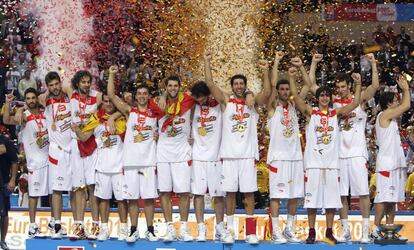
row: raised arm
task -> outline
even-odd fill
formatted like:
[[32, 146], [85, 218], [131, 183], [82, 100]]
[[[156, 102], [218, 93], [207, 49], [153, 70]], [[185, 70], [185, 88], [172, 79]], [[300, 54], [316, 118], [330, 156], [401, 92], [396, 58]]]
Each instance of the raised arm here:
[[[15, 119], [15, 116], [11, 116], [11, 107], [10, 107], [15, 97], [12, 92], [11, 94], [6, 95], [6, 99], [5, 101], [3, 119], [3, 123], [7, 125], [18, 125], [22, 123], [19, 120]], [[25, 118], [23, 114], [21, 114], [23, 119], [24, 121], [25, 119]]]
[[304, 83], [301, 90], [299, 94], [300, 97], [305, 100], [310, 88], [311, 84], [311, 82], [308, 73], [303, 65], [303, 64], [302, 60], [298, 57], [295, 57], [291, 59], [291, 64], [298, 68], [300, 71], [301, 72]]
[[131, 110], [131, 107], [127, 104], [119, 97], [115, 94], [115, 85], [114, 83], [115, 79], [115, 75], [118, 71], [118, 67], [113, 65], [109, 69], [109, 75], [107, 89], [107, 93], [109, 98], [113, 103], [119, 111], [127, 116]]
[[259, 60], [259, 67], [262, 68], [263, 72], [263, 87], [262, 91], [258, 94], [256, 95], [255, 100], [255, 104], [257, 105], [261, 105], [266, 104], [271, 93], [271, 89], [269, 75], [269, 63], [266, 61], [268, 60]]
[[317, 64], [323, 59], [323, 55], [317, 53], [313, 55], [310, 69], [309, 76], [311, 84], [310, 89], [310, 90], [314, 95], [316, 92], [316, 91], [319, 87], [316, 82], [316, 74]]
[[310, 116], [312, 112], [312, 107], [307, 104], [306, 103], [303, 98], [300, 97], [297, 92], [296, 82], [296, 78], [297, 70], [295, 67], [291, 67], [288, 71], [289, 77], [289, 81], [291, 93], [296, 106], [299, 110], [302, 113], [306, 115]]
[[372, 83], [362, 92], [361, 97], [361, 102], [365, 102], [373, 98], [376, 92], [379, 88], [379, 77], [376, 62], [374, 55], [371, 53], [366, 55], [371, 64], [372, 72]]
[[220, 104], [225, 105], [227, 104], [229, 98], [219, 87], [214, 84], [212, 74], [210, 62], [212, 55], [208, 52], [207, 51], [204, 55], [204, 64], [205, 76], [205, 80], [210, 91], [213, 96]]
[[383, 127], [388, 127], [387, 123], [389, 123], [392, 119], [400, 117], [400, 116], [410, 108], [410, 91], [408, 83], [406, 78], [402, 75], [401, 74], [397, 80], [397, 82], [399, 86], [402, 90], [402, 99], [399, 105], [395, 107], [389, 108], [382, 113], [380, 119], [380, 125]]
[[354, 110], [356, 108], [357, 108], [361, 101], [361, 75], [358, 73], [353, 73], [351, 76], [354, 81], [355, 85], [355, 89], [354, 98], [352, 102], [342, 107], [336, 109], [338, 117], [339, 116], [345, 115], [347, 114]]
[[285, 55], [286, 55], [285, 52], [281, 51], [277, 51], [275, 57], [273, 66], [271, 74], [271, 82], [272, 88], [274, 85], [275, 87], [278, 80], [279, 69], [278, 71], [278, 69], [280, 62]]

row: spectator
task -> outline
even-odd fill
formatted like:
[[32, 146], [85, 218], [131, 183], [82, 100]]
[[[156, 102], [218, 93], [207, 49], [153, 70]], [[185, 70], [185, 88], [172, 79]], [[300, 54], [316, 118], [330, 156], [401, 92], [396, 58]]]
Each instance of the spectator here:
[[7, 89], [8, 91], [13, 90], [17, 90], [18, 84], [22, 76], [15, 66], [14, 68], [13, 66], [14, 66], [11, 62], [11, 66], [8, 72], [7, 71], [6, 80], [7, 78], [6, 83]]
[[8, 212], [10, 209], [10, 193], [13, 192], [16, 186], [16, 179], [18, 167], [17, 163], [18, 161], [16, 148], [13, 144], [6, 136], [0, 135], [0, 200], [0, 224], [1, 238], [0, 245], [1, 249], [9, 249], [5, 241], [7, 233], [8, 224], [9, 224]]
[[399, 38], [401, 45], [402, 46], [406, 45], [408, 46], [412, 45], [410, 43], [410, 35], [406, 34], [405, 28], [406, 27], [402, 26], [400, 28], [400, 33], [397, 37]]
[[37, 89], [37, 85], [35, 80], [31, 77], [31, 70], [26, 70], [24, 74], [24, 77], [19, 81], [18, 90], [20, 97], [23, 97], [26, 89], [31, 88]]
[[372, 37], [373, 40], [376, 44], [383, 45], [387, 40], [386, 34], [382, 31], [382, 25], [378, 24], [375, 31], [373, 32]]

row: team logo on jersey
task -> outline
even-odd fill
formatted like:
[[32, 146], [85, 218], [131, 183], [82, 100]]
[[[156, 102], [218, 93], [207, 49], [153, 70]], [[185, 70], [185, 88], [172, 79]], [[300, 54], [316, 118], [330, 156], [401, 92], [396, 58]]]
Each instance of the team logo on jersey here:
[[208, 117], [204, 118], [203, 118], [199, 116], [198, 115], [197, 122], [202, 123], [209, 122], [213, 122], [217, 120], [217, 117], [213, 116]]
[[[234, 120], [238, 120], [236, 121], [240, 120], [240, 118], [238, 114], [233, 114], [231, 119]], [[248, 113], [243, 113], [243, 119], [249, 118], [250, 116], [250, 114]]]
[[312, 197], [312, 194], [310, 193], [305, 193], [305, 197]]
[[174, 119], [174, 124], [179, 125], [177, 124], [182, 124], [186, 122], [185, 118], [179, 117], [176, 119]]

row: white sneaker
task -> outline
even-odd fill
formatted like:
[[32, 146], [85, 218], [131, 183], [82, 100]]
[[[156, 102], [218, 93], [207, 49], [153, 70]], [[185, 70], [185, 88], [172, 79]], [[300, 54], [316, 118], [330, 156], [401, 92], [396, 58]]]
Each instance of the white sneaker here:
[[198, 224], [198, 232], [197, 241], [201, 242], [205, 242], [206, 240], [206, 225], [204, 224]]
[[281, 229], [273, 231], [272, 236], [272, 242], [276, 244], [285, 244], [287, 241], [282, 234], [280, 230]]
[[171, 242], [176, 240], [176, 232], [174, 227], [171, 223], [170, 225], [167, 225], [167, 229], [166, 233], [163, 238], [163, 241], [166, 242]]
[[222, 242], [225, 244], [233, 244], [235, 240], [235, 238], [233, 230], [229, 229], [227, 229], [222, 237]]
[[146, 231], [145, 234], [145, 239], [152, 242], [158, 241], [159, 239], [156, 235], [148, 231]]
[[373, 240], [380, 240], [384, 237], [383, 236], [379, 229], [375, 227], [374, 226], [373, 232], [372, 230], [371, 236]]
[[246, 236], [246, 240], [245, 241], [249, 244], [256, 245], [254, 244], [259, 244], [259, 240], [256, 234], [251, 234]]
[[131, 243], [133, 243], [137, 241], [138, 239], [139, 241], [139, 233], [138, 228], [136, 231], [127, 237], [126, 236], [126, 240], [125, 238], [126, 242]]
[[368, 244], [372, 242], [370, 235], [370, 228], [368, 227], [363, 227], [362, 233], [361, 244]]
[[283, 235], [286, 240], [291, 243], [299, 243], [302, 241], [296, 237], [294, 230], [287, 227], [286, 227], [283, 232]]
[[215, 227], [215, 238], [213, 239], [220, 241], [222, 241], [225, 235], [225, 232], [224, 227], [222, 223], [218, 224], [216, 224]]
[[33, 239], [31, 238], [39, 237], [43, 237], [43, 236], [40, 231], [37, 225], [33, 227], [30, 227], [28, 233], [28, 238]]
[[346, 243], [351, 241], [351, 235], [349, 229], [350, 228], [346, 228], [345, 230], [343, 229], [340, 236], [337, 240], [338, 242], [342, 243]]
[[104, 241], [109, 239], [110, 235], [109, 231], [108, 229], [104, 229], [102, 227], [97, 237], [97, 240], [100, 241]]
[[186, 231], [182, 231], [181, 233], [180, 231], [179, 239], [180, 241], [189, 242], [194, 240], [194, 237], [191, 235]]
[[118, 233], [118, 239], [119, 241], [123, 241], [127, 239], [126, 238], [128, 237], [128, 229], [126, 228], [121, 227]]
[[52, 232], [51, 233], [51, 239], [62, 239], [62, 235], [61, 230], [62, 232], [61, 228], [57, 233], [55, 230]]

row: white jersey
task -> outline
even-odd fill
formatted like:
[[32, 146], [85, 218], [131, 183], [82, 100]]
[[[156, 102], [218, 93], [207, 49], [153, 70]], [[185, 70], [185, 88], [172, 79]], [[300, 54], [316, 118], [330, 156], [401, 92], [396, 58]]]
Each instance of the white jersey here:
[[109, 133], [109, 128], [106, 122], [100, 124], [95, 128], [94, 133], [95, 139], [97, 146], [97, 159], [96, 170], [103, 173], [122, 173], [122, 157], [123, 143], [121, 139], [120, 135], [113, 135]]
[[65, 95], [61, 99], [50, 97], [47, 99], [44, 113], [48, 130], [49, 140], [50, 144], [54, 144], [61, 148], [67, 152], [70, 152], [70, 144], [72, 139], [71, 130], [71, 108], [70, 101], [69, 97]]
[[191, 160], [191, 151], [192, 149], [188, 141], [191, 131], [190, 119], [191, 113], [191, 109], [190, 109], [180, 116], [176, 115], [173, 120], [173, 126], [169, 125], [168, 126], [165, 131], [162, 131], [162, 125], [168, 117], [167, 115], [163, 116], [159, 121], [160, 126], [159, 133], [159, 138], [157, 148], [157, 162], [183, 162]]
[[192, 134], [194, 139], [192, 155], [194, 160], [201, 161], [219, 161], [219, 152], [221, 140], [222, 128], [222, 114], [220, 104], [213, 100], [209, 100], [210, 103], [206, 105], [196, 105], [194, 111], [194, 115], [192, 125]]
[[[368, 155], [366, 142], [365, 131], [366, 127], [367, 115], [360, 105], [347, 115], [342, 117], [339, 120], [339, 158], [363, 157], [368, 160]], [[334, 108], [340, 108], [352, 102], [353, 98], [347, 100], [335, 99], [334, 102]]]
[[73, 91], [70, 102], [71, 103], [72, 117], [72, 122], [80, 124], [86, 124], [89, 120], [89, 119], [97, 110], [97, 96], [98, 92], [94, 90], [90, 90], [90, 92], [84, 99], [80, 96], [79, 92], [75, 91]]
[[39, 111], [39, 115], [33, 115], [30, 111], [26, 110], [24, 113], [26, 117], [26, 123], [24, 127], [21, 132], [22, 137], [22, 141], [27, 162], [27, 167], [29, 171], [31, 171], [42, 168], [48, 165], [48, 154], [49, 142], [48, 133], [46, 125], [46, 120], [42, 111]]
[[222, 139], [220, 149], [220, 158], [230, 158], [235, 159], [252, 158], [259, 159], [257, 131], [257, 123], [259, 118], [258, 114], [254, 108], [249, 108], [244, 102], [240, 102], [234, 98], [230, 98], [226, 106], [226, 108], [223, 114], [223, 124]]
[[406, 167], [406, 163], [404, 154], [401, 142], [398, 125], [395, 119], [392, 120], [387, 128], [382, 128], [379, 123], [382, 112], [377, 116], [375, 127], [376, 133], [376, 141], [378, 148], [378, 152], [376, 162], [376, 171], [387, 171], [394, 170], [399, 168]]
[[270, 136], [269, 148], [267, 158], [267, 162], [269, 165], [272, 161], [281, 160], [289, 161], [298, 160], [302, 160], [302, 153], [300, 140], [299, 133], [299, 127], [298, 118], [295, 107], [292, 103], [288, 102], [287, 106], [278, 105], [272, 117], [268, 119], [269, 134]]
[[123, 154], [123, 167], [143, 167], [156, 166], [156, 142], [154, 139], [154, 134], [157, 130], [157, 118], [154, 112], [150, 109], [144, 112], [140, 111], [136, 108], [132, 108], [128, 119], [127, 123]]
[[306, 144], [304, 156], [304, 161], [305, 169], [339, 169], [338, 161], [339, 159], [338, 144], [338, 123], [336, 111], [335, 109], [329, 109], [329, 113], [324, 114], [318, 108], [314, 108], [306, 131]]

